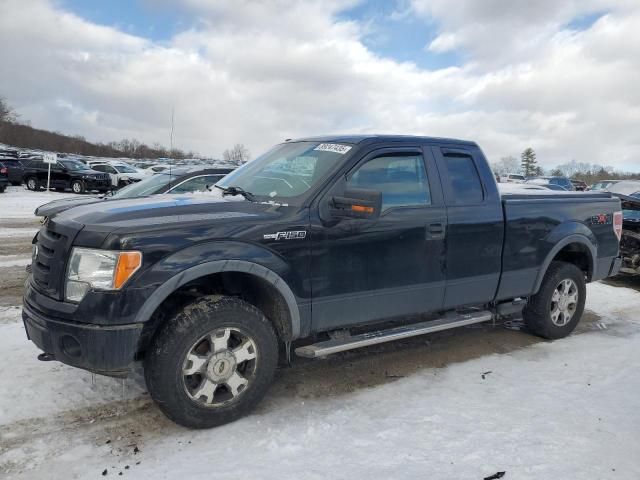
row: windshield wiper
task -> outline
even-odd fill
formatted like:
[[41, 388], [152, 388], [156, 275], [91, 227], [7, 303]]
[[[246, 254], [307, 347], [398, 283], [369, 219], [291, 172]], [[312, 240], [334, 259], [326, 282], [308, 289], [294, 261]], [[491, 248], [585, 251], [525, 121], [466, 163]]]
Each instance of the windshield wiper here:
[[234, 186], [225, 187], [217, 185], [214, 185], [215, 187], [220, 189], [223, 191], [223, 195], [233, 195], [231, 196], [242, 195], [246, 199], [253, 202], [256, 199], [252, 193], [245, 190], [240, 187]]

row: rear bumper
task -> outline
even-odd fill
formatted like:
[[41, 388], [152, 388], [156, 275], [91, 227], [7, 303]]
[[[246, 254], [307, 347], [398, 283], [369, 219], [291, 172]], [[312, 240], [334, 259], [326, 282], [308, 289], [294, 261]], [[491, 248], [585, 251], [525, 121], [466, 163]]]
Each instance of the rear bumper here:
[[618, 274], [620, 270], [622, 262], [622, 258], [619, 256], [615, 257], [607, 257], [598, 259], [592, 276], [591, 281], [595, 281], [603, 279], [609, 277], [614, 276]]
[[43, 351], [54, 356], [56, 360], [69, 365], [102, 374], [113, 376], [125, 376], [129, 373], [134, 362], [138, 344], [142, 330], [142, 324], [132, 324], [113, 326], [102, 326], [91, 324], [82, 324], [45, 317], [25, 301], [22, 315], [27, 337]]

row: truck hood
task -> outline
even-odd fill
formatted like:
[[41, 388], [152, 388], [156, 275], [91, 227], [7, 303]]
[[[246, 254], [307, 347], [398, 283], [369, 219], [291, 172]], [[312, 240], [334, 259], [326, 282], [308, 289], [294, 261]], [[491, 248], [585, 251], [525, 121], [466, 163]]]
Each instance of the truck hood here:
[[59, 213], [55, 217], [55, 223], [73, 225], [77, 228], [99, 232], [110, 232], [117, 231], [132, 232], [153, 229], [171, 228], [181, 224], [208, 224], [216, 220], [257, 220], [257, 217], [274, 215], [279, 208], [277, 205], [250, 202], [239, 196], [224, 196], [220, 193], [211, 192], [206, 194], [166, 195], [156, 195], [147, 197], [117, 200], [81, 205]]
[[50, 217], [56, 214], [74, 207], [76, 206], [94, 203], [98, 203], [104, 200], [104, 198], [96, 196], [86, 196], [88, 197], [76, 198], [66, 198], [53, 201], [40, 206], [34, 212], [35, 216], [46, 217]]

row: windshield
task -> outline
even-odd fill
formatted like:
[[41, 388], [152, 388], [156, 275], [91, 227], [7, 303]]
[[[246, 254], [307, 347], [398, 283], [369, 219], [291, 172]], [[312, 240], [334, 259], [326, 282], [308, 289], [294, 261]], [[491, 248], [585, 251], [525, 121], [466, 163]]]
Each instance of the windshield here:
[[256, 197], [266, 197], [262, 200], [277, 199], [284, 199], [295, 204], [295, 199], [300, 197], [323, 180], [326, 176], [343, 158], [351, 150], [352, 146], [343, 144], [309, 142], [282, 143], [261, 156], [237, 169], [223, 178], [217, 185], [222, 188], [236, 187], [250, 193]]
[[117, 169], [119, 172], [124, 173], [139, 173], [135, 169], [127, 165], [121, 164], [116, 164], [112, 166]]
[[178, 177], [166, 174], [156, 174], [140, 181], [122, 188], [113, 194], [112, 198], [116, 198], [120, 199], [125, 198], [129, 198], [154, 194], [170, 183], [175, 183]]
[[88, 168], [86, 165], [79, 161], [73, 160], [61, 160], [60, 162], [64, 168], [65, 168], [72, 171], [83, 170], [87, 170]]

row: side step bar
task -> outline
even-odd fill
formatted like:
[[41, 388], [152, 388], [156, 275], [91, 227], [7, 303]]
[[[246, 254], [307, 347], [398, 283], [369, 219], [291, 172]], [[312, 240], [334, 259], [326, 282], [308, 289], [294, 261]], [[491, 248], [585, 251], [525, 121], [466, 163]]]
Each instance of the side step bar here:
[[387, 342], [435, 332], [479, 323], [491, 320], [494, 316], [488, 311], [480, 311], [472, 313], [448, 315], [437, 319], [380, 331], [370, 332], [343, 338], [336, 338], [310, 345], [295, 348], [296, 355], [308, 358], [324, 357], [331, 354]]

